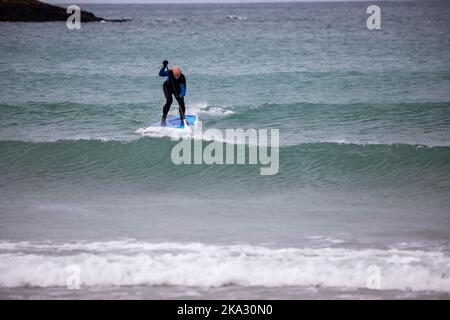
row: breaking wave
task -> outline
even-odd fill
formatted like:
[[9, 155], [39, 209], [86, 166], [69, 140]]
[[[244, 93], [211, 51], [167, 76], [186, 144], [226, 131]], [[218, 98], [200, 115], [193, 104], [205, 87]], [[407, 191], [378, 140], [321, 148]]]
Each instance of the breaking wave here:
[[410, 250], [402, 248], [374, 249], [322, 248], [274, 248], [242, 244], [238, 245], [211, 245], [199, 243], [153, 243], [129, 240], [103, 242], [0, 242], [0, 287], [6, 288], [23, 287], [66, 287], [71, 268], [78, 267], [81, 286], [132, 286], [136, 285], [161, 286], [221, 287], [230, 285], [275, 287], [284, 286], [305, 286], [351, 288], [367, 288], [368, 282], [375, 269], [378, 273], [380, 288], [386, 290], [401, 290], [450, 292], [450, 256], [440, 251]]

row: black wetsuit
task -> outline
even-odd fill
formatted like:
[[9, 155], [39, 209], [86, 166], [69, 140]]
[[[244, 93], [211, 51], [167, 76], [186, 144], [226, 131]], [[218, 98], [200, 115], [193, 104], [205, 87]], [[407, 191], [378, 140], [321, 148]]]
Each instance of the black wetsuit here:
[[162, 122], [166, 123], [165, 122], [168, 113], [171, 105], [173, 101], [172, 95], [174, 95], [177, 101], [179, 106], [180, 118], [182, 123], [184, 119], [185, 109], [184, 97], [186, 93], [186, 79], [182, 72], [180, 76], [177, 80], [173, 75], [172, 70], [167, 70], [164, 66], [160, 71], [159, 75], [163, 77], [169, 77], [163, 84], [163, 89], [166, 100], [163, 110]]

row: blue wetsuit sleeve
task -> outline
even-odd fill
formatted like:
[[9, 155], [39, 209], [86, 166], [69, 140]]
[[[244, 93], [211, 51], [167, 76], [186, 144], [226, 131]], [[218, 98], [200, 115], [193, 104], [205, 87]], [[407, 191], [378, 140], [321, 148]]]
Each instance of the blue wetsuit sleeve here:
[[164, 77], [170, 76], [169, 75], [169, 71], [165, 68], [167, 67], [162, 67], [159, 73], [159, 76]]
[[183, 97], [185, 96], [186, 92], [186, 85], [183, 83], [181, 83], [180, 88], [180, 96]]

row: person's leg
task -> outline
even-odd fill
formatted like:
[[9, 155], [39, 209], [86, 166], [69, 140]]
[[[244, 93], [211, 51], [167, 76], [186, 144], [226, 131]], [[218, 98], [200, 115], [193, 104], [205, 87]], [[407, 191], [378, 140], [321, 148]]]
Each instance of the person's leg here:
[[172, 93], [171, 87], [168, 81], [165, 81], [163, 85], [163, 89], [166, 100], [166, 102], [163, 108], [163, 113], [161, 122], [161, 126], [166, 126], [166, 118], [171, 106], [172, 102], [173, 102]]
[[177, 100], [179, 107], [180, 116], [181, 124], [184, 124], [185, 112], [185, 108], [184, 97], [178, 97]]

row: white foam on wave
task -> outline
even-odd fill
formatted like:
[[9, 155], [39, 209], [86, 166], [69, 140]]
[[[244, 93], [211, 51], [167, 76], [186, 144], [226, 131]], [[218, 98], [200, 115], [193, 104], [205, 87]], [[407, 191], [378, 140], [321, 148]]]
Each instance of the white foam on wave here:
[[234, 136], [230, 137], [227, 136], [225, 130], [211, 130], [203, 128], [201, 132], [201, 136], [195, 135], [195, 129], [200, 130], [198, 124], [193, 127], [176, 128], [158, 127], [153, 127], [141, 128], [135, 131], [143, 137], [155, 137], [159, 138], [164, 137], [168, 137], [175, 141], [181, 139], [188, 139], [201, 140], [209, 142], [215, 142], [231, 144], [237, 145], [258, 146], [266, 146], [267, 143], [262, 142], [258, 145], [258, 141], [252, 141], [244, 135], [240, 135], [236, 134]]
[[243, 16], [233, 15], [227, 15], [227, 19], [234, 20], [247, 20], [247, 17]]
[[412, 141], [390, 141], [370, 140], [366, 140], [346, 138], [334, 138], [310, 137], [306, 138], [299, 136], [295, 140], [291, 141], [287, 141], [283, 142], [283, 146], [294, 146], [301, 145], [318, 143], [322, 143], [344, 145], [367, 146], [413, 146], [419, 149], [433, 148], [446, 147], [450, 147], [450, 143], [445, 142], [439, 143]]
[[190, 104], [189, 109], [191, 112], [200, 116], [220, 117], [234, 114], [234, 111], [226, 107], [220, 106], [211, 106], [206, 102], [200, 102], [198, 103], [194, 103]]
[[140, 128], [136, 130], [136, 133], [143, 136], [152, 137], [169, 137], [173, 139], [182, 139], [191, 138], [193, 134], [192, 128], [188, 126], [181, 128], [154, 127], [151, 126], [146, 128]]
[[174, 286], [215, 287], [232, 285], [277, 287], [282, 286], [313, 286], [343, 288], [366, 288], [369, 267], [374, 265], [380, 268], [382, 289], [446, 292], [450, 292], [450, 257], [441, 251], [410, 250], [402, 248], [382, 249], [356, 249], [328, 247], [314, 248], [273, 248], [243, 244], [239, 245], [210, 245], [199, 243], [153, 243], [130, 240], [103, 242], [0, 242], [0, 287], [7, 288], [30, 286], [37, 287], [65, 287], [67, 279], [67, 267], [76, 265], [81, 271], [81, 285], [90, 287], [147, 285], [152, 286], [168, 285]]
[[[193, 127], [177, 128], [158, 127], [148, 126], [150, 127], [139, 128], [135, 132], [140, 135], [150, 137], [169, 137], [178, 140], [178, 139], [195, 138], [193, 134]], [[204, 116], [209, 117], [220, 117], [234, 114], [233, 110], [217, 106], [210, 106], [205, 102], [204, 102], [190, 104], [190, 105], [187, 111], [188, 114], [195, 114], [200, 122]], [[219, 139], [213, 134], [204, 133], [201, 140], [209, 141], [228, 142], [223, 139]], [[176, 116], [178, 111], [172, 111], [170, 115]], [[241, 142], [237, 141], [238, 145], [240, 143], [244, 144], [246, 142]], [[230, 141], [230, 143], [235, 143], [237, 142]], [[177, 107], [172, 109], [177, 110]]]

